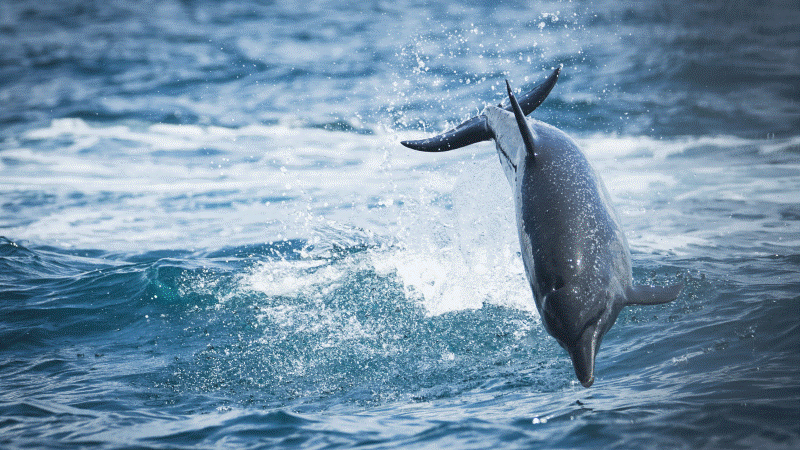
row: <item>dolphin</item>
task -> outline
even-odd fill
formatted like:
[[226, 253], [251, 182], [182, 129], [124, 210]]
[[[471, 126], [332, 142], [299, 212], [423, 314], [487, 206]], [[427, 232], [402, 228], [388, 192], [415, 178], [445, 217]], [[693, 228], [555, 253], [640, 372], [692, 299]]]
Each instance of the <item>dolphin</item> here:
[[563, 131], [538, 120], [527, 121], [525, 116], [541, 104], [552, 89], [560, 73], [560, 66], [543, 82], [517, 101], [507, 80], [508, 104], [486, 107], [481, 113], [452, 130], [428, 139], [401, 142], [404, 146], [421, 151], [447, 151], [493, 138], [505, 174], [513, 190], [518, 234], [525, 271], [544, 327], [570, 355], [578, 381], [587, 388], [593, 384], [595, 361], [603, 336], [611, 328], [623, 307], [631, 305], [654, 305], [676, 300], [683, 284], [664, 286], [637, 285], [633, 283], [629, 248], [619, 220], [603, 182], [576, 143]]

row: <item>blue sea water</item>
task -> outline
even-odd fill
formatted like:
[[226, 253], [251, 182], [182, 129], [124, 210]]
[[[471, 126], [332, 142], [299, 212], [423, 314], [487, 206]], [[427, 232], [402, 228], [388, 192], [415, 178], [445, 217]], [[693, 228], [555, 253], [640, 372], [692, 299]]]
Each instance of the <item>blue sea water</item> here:
[[[0, 448], [797, 448], [800, 443], [800, 11], [796, 1], [695, 1], [384, 2], [178, 1], [42, 2], [0, 0], [0, 402]], [[605, 338], [598, 356], [595, 385], [585, 390], [576, 380], [568, 356], [542, 328], [521, 264], [510, 193], [491, 142], [437, 155], [409, 151], [398, 141], [438, 133], [503, 98], [504, 78], [525, 91], [563, 63], [562, 79], [534, 116], [566, 131], [579, 142], [611, 193], [631, 246], [636, 282], [663, 284], [682, 280], [686, 287], [676, 303], [626, 309]]]

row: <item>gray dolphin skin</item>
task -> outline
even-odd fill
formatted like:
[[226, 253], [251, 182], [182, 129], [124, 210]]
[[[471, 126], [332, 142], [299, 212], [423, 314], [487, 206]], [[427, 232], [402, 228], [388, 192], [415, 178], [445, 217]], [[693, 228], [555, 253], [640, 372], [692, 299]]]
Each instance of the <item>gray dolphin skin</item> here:
[[547, 80], [522, 97], [526, 104], [519, 104], [506, 80], [510, 106], [488, 106], [481, 113], [453, 130], [429, 139], [401, 142], [407, 147], [423, 151], [448, 151], [485, 140], [494, 139], [501, 164], [513, 191], [518, 232], [523, 262], [539, 313], [545, 328], [569, 354], [579, 381], [587, 389], [593, 384], [595, 360], [602, 338], [614, 323], [622, 308], [629, 305], [651, 305], [669, 302], [677, 298], [683, 286], [678, 284], [665, 287], [633, 285], [629, 248], [608, 194], [601, 180], [575, 142], [561, 130], [537, 120], [527, 121], [525, 116], [541, 104], [552, 88], [561, 70], [557, 67]]

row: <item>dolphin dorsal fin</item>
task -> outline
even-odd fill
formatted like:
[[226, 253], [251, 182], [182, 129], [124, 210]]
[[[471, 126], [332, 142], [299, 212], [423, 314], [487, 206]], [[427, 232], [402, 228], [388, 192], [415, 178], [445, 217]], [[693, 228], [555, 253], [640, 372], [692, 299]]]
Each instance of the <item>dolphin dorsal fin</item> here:
[[679, 283], [668, 286], [659, 286], [633, 285], [627, 289], [626, 305], [653, 305], [665, 303], [675, 300], [678, 296], [683, 288], [683, 284]]
[[518, 126], [520, 130], [525, 147], [528, 154], [535, 159], [534, 144], [532, 133], [525, 119], [525, 117], [512, 91], [508, 80], [506, 79], [507, 90], [511, 104]]

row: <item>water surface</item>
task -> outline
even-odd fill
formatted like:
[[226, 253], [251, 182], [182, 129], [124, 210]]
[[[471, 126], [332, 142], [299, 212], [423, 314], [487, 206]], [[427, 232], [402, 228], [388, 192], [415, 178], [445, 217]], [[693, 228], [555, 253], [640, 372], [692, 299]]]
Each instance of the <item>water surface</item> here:
[[[313, 2], [301, 7], [289, 2], [21, 2], [0, 3], [0, 351], [0, 444], [5, 448], [324, 448], [361, 446], [368, 448], [796, 448], [800, 442], [800, 275], [800, 91], [800, 13], [795, 2], [647, 2], [630, 7], [612, 2]], [[603, 341], [592, 389], [578, 385], [569, 358], [541, 326], [521, 265], [510, 193], [491, 142], [436, 155], [408, 151], [398, 141], [440, 132], [503, 98], [505, 77], [519, 90], [529, 89], [561, 63], [564, 75], [535, 115], [575, 137], [609, 188], [630, 243], [636, 282], [687, 285], [676, 303], [626, 309]]]

